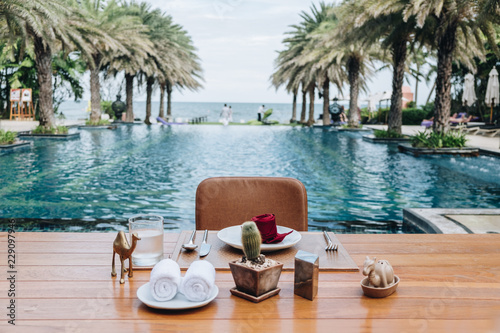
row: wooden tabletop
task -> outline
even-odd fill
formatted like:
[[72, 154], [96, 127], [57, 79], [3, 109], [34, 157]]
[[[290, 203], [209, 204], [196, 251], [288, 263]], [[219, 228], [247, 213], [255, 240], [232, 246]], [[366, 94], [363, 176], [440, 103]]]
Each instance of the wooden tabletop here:
[[[0, 233], [1, 274], [0, 291], [0, 332], [150, 332], [156, 330], [206, 332], [265, 332], [378, 332], [500, 332], [500, 235], [336, 235], [361, 269], [366, 255], [388, 260], [401, 280], [397, 292], [386, 299], [370, 299], [363, 295], [360, 285], [363, 276], [361, 272], [321, 272], [319, 276], [319, 289], [317, 297], [313, 302], [293, 294], [293, 272], [283, 272], [278, 285], [283, 289], [278, 296], [256, 304], [231, 295], [229, 290], [235, 285], [230, 272], [217, 271], [216, 281], [221, 292], [213, 302], [202, 308], [178, 312], [151, 309], [141, 303], [136, 294], [138, 288], [149, 280], [149, 271], [134, 271], [134, 277], [121, 286], [118, 278], [111, 278], [112, 242], [116, 233], [15, 233], [15, 297], [10, 297], [11, 282], [7, 280], [11, 270], [8, 266], [8, 233]], [[179, 234], [165, 234], [164, 250], [166, 254], [172, 253]], [[8, 309], [11, 299], [15, 299], [16, 313], [15, 327], [9, 324]]]

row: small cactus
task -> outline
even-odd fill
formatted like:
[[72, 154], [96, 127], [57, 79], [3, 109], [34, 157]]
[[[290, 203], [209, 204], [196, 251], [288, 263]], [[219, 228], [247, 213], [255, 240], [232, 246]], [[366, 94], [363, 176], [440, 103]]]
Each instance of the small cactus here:
[[242, 235], [241, 239], [244, 253], [247, 259], [252, 261], [257, 259], [260, 255], [261, 237], [260, 233], [255, 223], [256, 222], [249, 221], [242, 223]]

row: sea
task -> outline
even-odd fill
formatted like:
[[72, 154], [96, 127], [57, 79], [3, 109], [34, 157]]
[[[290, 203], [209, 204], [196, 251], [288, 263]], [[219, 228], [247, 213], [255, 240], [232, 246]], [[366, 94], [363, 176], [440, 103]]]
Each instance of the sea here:
[[[292, 103], [226, 103], [232, 108], [233, 112], [232, 121], [238, 123], [244, 123], [248, 121], [257, 119], [257, 113], [260, 106], [265, 104], [265, 110], [273, 108], [273, 112], [269, 119], [276, 120], [283, 124], [289, 123], [292, 116]], [[206, 121], [211, 122], [219, 122], [220, 118], [220, 114], [224, 103], [210, 102], [172, 102], [172, 115], [174, 119], [179, 122], [186, 122], [193, 118], [206, 117]], [[64, 101], [59, 108], [59, 112], [63, 114], [65, 118], [69, 120], [88, 119], [89, 115], [87, 111], [88, 107], [88, 101], [82, 101], [78, 102], [70, 101]], [[133, 103], [134, 117], [144, 120], [146, 112], [146, 101], [138, 101]], [[152, 120], [158, 116], [160, 103], [158, 102], [152, 102]], [[322, 112], [322, 103], [315, 104], [315, 119], [318, 119]], [[297, 119], [300, 121], [301, 103], [297, 103]], [[307, 105], [306, 120], [309, 113], [309, 105]], [[344, 102], [343, 106], [347, 106], [348, 102]]]

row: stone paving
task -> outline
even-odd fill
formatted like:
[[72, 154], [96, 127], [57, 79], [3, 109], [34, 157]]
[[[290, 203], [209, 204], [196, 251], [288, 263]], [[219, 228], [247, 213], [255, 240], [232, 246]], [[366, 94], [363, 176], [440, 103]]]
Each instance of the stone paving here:
[[403, 211], [403, 223], [411, 226], [416, 229], [426, 233], [460, 234], [485, 233], [500, 233], [500, 209], [470, 209], [466, 208], [462, 209], [448, 208], [405, 208]]

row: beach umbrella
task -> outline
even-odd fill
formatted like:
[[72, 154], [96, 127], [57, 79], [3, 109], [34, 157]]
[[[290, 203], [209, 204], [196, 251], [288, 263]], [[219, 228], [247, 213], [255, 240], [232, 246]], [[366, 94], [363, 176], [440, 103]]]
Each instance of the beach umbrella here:
[[498, 76], [498, 72], [494, 66], [493, 68], [489, 74], [489, 79], [487, 85], [485, 101], [486, 105], [491, 107], [490, 116], [490, 123], [492, 122], [492, 118], [493, 108], [495, 104], [499, 105], [500, 92]]
[[[392, 91], [385, 91], [381, 94], [380, 98], [380, 102], [385, 101], [383, 100], [388, 101], [391, 100], [392, 95]], [[387, 102], [386, 107], [388, 107], [388, 102]]]
[[380, 98], [381, 101], [386, 100], [390, 100], [392, 96], [392, 91], [384, 91], [382, 94], [382, 96]]
[[468, 73], [464, 78], [464, 83], [462, 101], [464, 106], [472, 106], [477, 99], [476, 96], [474, 86], [475, 88], [474, 76], [470, 73]]

